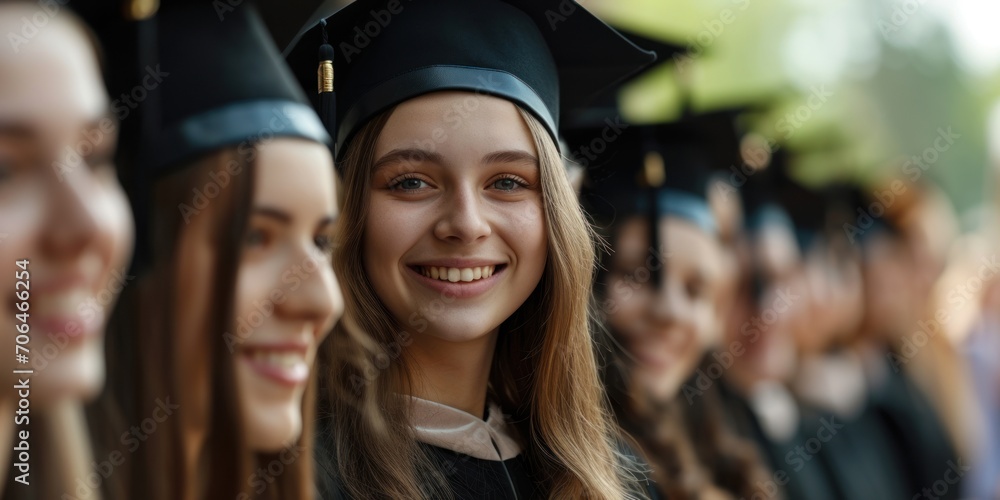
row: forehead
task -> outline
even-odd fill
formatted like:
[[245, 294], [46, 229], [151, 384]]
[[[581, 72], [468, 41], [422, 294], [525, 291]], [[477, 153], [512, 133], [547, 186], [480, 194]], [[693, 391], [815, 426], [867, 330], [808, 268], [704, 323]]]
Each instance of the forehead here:
[[29, 5], [0, 5], [0, 32], [8, 34], [0, 45], [0, 116], [6, 121], [72, 123], [79, 120], [91, 121], [103, 115], [109, 105], [99, 70], [93, 45], [78, 26], [61, 16], [53, 16], [30, 37], [22, 36], [24, 20], [42, 11]]
[[260, 203], [285, 206], [299, 204], [327, 212], [333, 209], [334, 201], [334, 179], [332, 158], [326, 146], [309, 141], [293, 138], [278, 138], [257, 146], [255, 200]]
[[443, 91], [423, 95], [403, 102], [394, 109], [379, 138], [376, 148], [376, 154], [383, 154], [393, 149], [414, 147], [445, 155], [516, 148], [535, 153], [534, 141], [527, 125], [521, 116], [516, 105], [504, 99], [488, 95], [457, 91]]

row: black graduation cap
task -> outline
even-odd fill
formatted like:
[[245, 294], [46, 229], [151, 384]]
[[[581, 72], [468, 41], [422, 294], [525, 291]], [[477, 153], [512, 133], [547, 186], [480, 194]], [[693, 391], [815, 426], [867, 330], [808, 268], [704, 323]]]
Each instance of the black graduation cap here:
[[[314, 100], [323, 116], [336, 142], [338, 159], [360, 126], [379, 112], [408, 99], [439, 90], [462, 90], [498, 96], [512, 101], [536, 116], [545, 125], [556, 143], [560, 111], [578, 107], [603, 90], [656, 60], [653, 53], [640, 49], [575, 2], [567, 0], [441, 0], [422, 2], [395, 0], [358, 0], [304, 33], [287, 58], [309, 93], [316, 93]], [[333, 60], [317, 79], [317, 47], [322, 60]]]
[[564, 133], [568, 131], [574, 135], [589, 134], [596, 136], [613, 121], [620, 118], [621, 114], [618, 99], [622, 87], [646, 74], [650, 71], [675, 63], [677, 57], [689, 52], [689, 47], [676, 43], [651, 38], [624, 30], [618, 29], [619, 33], [638, 47], [655, 52], [657, 59], [656, 64], [648, 65], [606, 89], [594, 98], [585, 106], [568, 109], [564, 112], [560, 131]]
[[747, 175], [747, 179], [741, 188], [741, 197], [744, 213], [745, 226], [752, 234], [771, 224], [777, 224], [789, 227], [793, 226], [787, 212], [781, 205], [778, 191], [779, 177], [778, 172], [783, 171], [788, 160], [788, 154], [785, 148], [781, 148], [774, 151], [769, 164], [764, 168]]
[[147, 124], [144, 166], [155, 176], [161, 175], [180, 162], [219, 148], [276, 136], [297, 137], [324, 143], [330, 143], [329, 136], [272, 41], [253, 4], [243, 4], [231, 10], [219, 11], [211, 3], [190, 0], [164, 5], [157, 16], [155, 48], [151, 56], [151, 63], [160, 74], [158, 88], [150, 92], [153, 115]]
[[606, 143], [610, 153], [603, 156], [605, 163], [590, 168], [581, 198], [591, 214], [601, 222], [611, 223], [628, 215], [648, 215], [653, 216], [674, 215], [685, 219], [712, 235], [718, 230], [707, 200], [708, 186], [712, 172], [711, 140], [686, 121], [667, 124], [631, 126], [612, 142]]

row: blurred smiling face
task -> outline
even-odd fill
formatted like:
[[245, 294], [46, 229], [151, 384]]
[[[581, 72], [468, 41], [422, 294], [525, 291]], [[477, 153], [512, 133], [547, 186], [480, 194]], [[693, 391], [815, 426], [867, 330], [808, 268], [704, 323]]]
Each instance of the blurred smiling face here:
[[[117, 125], [109, 115], [109, 105], [91, 43], [80, 29], [63, 18], [55, 18], [26, 44], [0, 46], [0, 161], [0, 285], [3, 315], [0, 336], [12, 347], [17, 334], [15, 314], [22, 312], [15, 307], [15, 261], [27, 258], [31, 365], [16, 364], [10, 355], [0, 366], [9, 377], [12, 369], [34, 368], [31, 401], [41, 403], [60, 398], [87, 398], [99, 392], [104, 380], [103, 332], [107, 316], [122, 288], [129, 282], [125, 267], [132, 248], [132, 216], [112, 163], [117, 141]], [[36, 13], [37, 9], [26, 5], [0, 5], [0, 32], [20, 32], [19, 20]]]
[[[363, 245], [365, 270], [378, 296], [402, 326], [426, 321], [427, 328], [415, 336], [417, 342], [432, 337], [449, 343], [484, 338], [519, 308], [538, 284], [545, 267], [547, 246], [538, 157], [532, 135], [514, 104], [499, 98], [459, 92], [439, 92], [415, 98], [397, 106], [377, 140]], [[430, 140], [434, 130], [445, 132], [443, 141]], [[457, 126], [455, 109], [466, 110]]]
[[[720, 244], [713, 236], [680, 218], [665, 215], [659, 222], [660, 248], [667, 260], [657, 259], [650, 252], [648, 223], [645, 218], [634, 217], [623, 224], [615, 240], [610, 272], [605, 283], [609, 326], [619, 337], [634, 360], [635, 367], [632, 376], [641, 389], [658, 401], [666, 401], [674, 397], [686, 378], [693, 372], [705, 349], [718, 341], [720, 322], [717, 307], [721, 277], [719, 273], [721, 254]], [[660, 273], [660, 287], [653, 286], [652, 273]]]
[[[250, 336], [236, 347], [236, 371], [249, 447], [258, 451], [275, 451], [297, 439], [302, 432], [302, 401], [318, 348], [344, 310], [343, 298], [330, 261], [336, 212], [332, 158], [327, 147], [316, 143], [292, 139], [279, 139], [258, 148], [254, 196], [237, 284], [236, 307], [237, 320], [243, 319], [256, 326]], [[273, 310], [270, 314], [260, 304], [270, 304]]]

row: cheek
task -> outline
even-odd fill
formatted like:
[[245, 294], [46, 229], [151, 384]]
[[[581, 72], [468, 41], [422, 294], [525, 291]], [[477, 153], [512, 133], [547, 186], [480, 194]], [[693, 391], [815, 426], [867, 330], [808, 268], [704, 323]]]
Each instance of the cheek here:
[[[14, 260], [26, 258], [31, 259], [41, 258], [42, 249], [39, 247], [45, 227], [46, 207], [49, 201], [46, 192], [33, 184], [11, 186], [7, 189], [0, 190], [0, 254], [4, 259], [0, 265], [9, 266]], [[3, 290], [13, 290], [12, 286]], [[4, 277], [6, 283], [7, 277], [5, 272]]]
[[[234, 311], [236, 316], [231, 324], [238, 324], [240, 319], [247, 320], [251, 313], [258, 309], [255, 304], [271, 304], [271, 291], [280, 290], [276, 279], [280, 274], [269, 260], [244, 260], [240, 265], [235, 296]], [[264, 311], [269, 310], [265, 306]], [[269, 309], [273, 310], [273, 306]]]
[[520, 259], [525, 260], [530, 259], [534, 263], [532, 267], [543, 268], [546, 260], [548, 241], [545, 218], [541, 205], [540, 196], [532, 199], [500, 206], [496, 211], [498, 217], [494, 223], [494, 229], [509, 243]]
[[101, 223], [101, 235], [108, 251], [112, 268], [118, 268], [124, 266], [133, 249], [134, 241], [133, 216], [125, 194], [121, 187], [115, 179], [107, 179], [104, 184], [105, 194], [100, 211]]
[[419, 209], [402, 209], [388, 200], [380, 200], [374, 194], [366, 218], [363, 239], [363, 260], [369, 274], [377, 274], [395, 266], [406, 250], [427, 230], [425, 226], [428, 219]]

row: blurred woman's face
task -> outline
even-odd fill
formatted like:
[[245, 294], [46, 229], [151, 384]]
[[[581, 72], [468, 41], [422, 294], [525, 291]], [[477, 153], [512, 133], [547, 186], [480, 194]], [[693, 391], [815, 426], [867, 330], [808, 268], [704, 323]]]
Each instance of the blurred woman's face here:
[[912, 253], [902, 240], [884, 235], [872, 236], [866, 244], [866, 256], [864, 268], [865, 325], [867, 333], [881, 339], [894, 341], [896, 336], [908, 333], [917, 320], [917, 306], [920, 302], [921, 288], [917, 284], [916, 273]]
[[830, 349], [838, 340], [855, 333], [860, 326], [861, 316], [863, 309], [863, 290], [860, 265], [856, 259], [849, 255], [838, 255], [823, 242], [812, 249], [804, 260], [799, 282], [804, 290], [803, 296], [807, 301], [807, 317], [809, 321], [799, 325], [796, 331], [796, 341], [800, 350], [805, 353], [819, 353]]
[[237, 383], [241, 396], [248, 441], [251, 448], [260, 451], [273, 451], [297, 439], [302, 432], [302, 400], [316, 357], [317, 349], [344, 311], [344, 300], [331, 263], [337, 206], [334, 185], [333, 160], [327, 147], [317, 143], [289, 139], [276, 141], [259, 148], [254, 197], [237, 284], [236, 306], [237, 324], [241, 319], [253, 331], [236, 349]]
[[[717, 309], [721, 278], [721, 248], [716, 238], [681, 218], [666, 216], [659, 220], [659, 256], [650, 251], [648, 224], [646, 218], [636, 217], [624, 222], [615, 239], [610, 270], [605, 285], [605, 309], [610, 327], [618, 336], [635, 362], [632, 378], [639, 388], [659, 401], [667, 401], [676, 395], [685, 379], [693, 372], [705, 349], [717, 342], [721, 324], [720, 313]], [[659, 287], [653, 285], [654, 272], [661, 278]]]
[[793, 332], [806, 327], [809, 319], [805, 312], [807, 308], [803, 296], [804, 291], [796, 279], [801, 259], [794, 238], [787, 227], [774, 224], [761, 229], [751, 238], [746, 248], [743, 263], [744, 285], [736, 308], [743, 313], [727, 331], [727, 339], [731, 342], [740, 342], [746, 353], [735, 358], [735, 363], [741, 366], [739, 372], [755, 379], [781, 380], [791, 376], [796, 366], [795, 346]]
[[256, 146], [255, 185], [237, 278], [233, 332], [204, 332], [205, 319], [221, 305], [211, 303], [210, 287], [205, 278], [213, 275], [214, 259], [227, 259], [233, 256], [216, 256], [211, 242], [215, 240], [209, 217], [195, 217], [182, 234], [178, 260], [180, 305], [179, 346], [190, 366], [181, 373], [182, 385], [192, 390], [187, 402], [202, 419], [208, 410], [207, 396], [210, 376], [207, 335], [221, 335], [234, 359], [236, 385], [249, 449], [270, 453], [290, 444], [300, 436], [303, 427], [302, 402], [318, 348], [344, 310], [343, 298], [331, 264], [336, 206], [332, 158], [327, 147], [309, 141], [281, 138]]
[[[13, 351], [22, 317], [29, 326], [28, 363], [15, 361], [14, 351], [0, 365], [6, 378], [16, 369], [34, 368], [31, 397], [34, 404], [60, 398], [87, 398], [98, 393], [104, 381], [103, 329], [117, 296], [130, 279], [126, 267], [133, 243], [131, 212], [112, 163], [116, 148], [118, 126], [112, 117], [92, 45], [77, 26], [56, 17], [30, 41], [20, 44], [0, 43], [0, 164], [0, 285], [3, 313], [0, 335]], [[20, 31], [20, 20], [37, 12], [31, 5], [0, 5], [0, 33]], [[17, 317], [26, 308], [26, 316]]]

